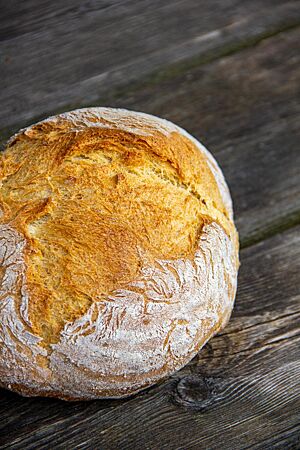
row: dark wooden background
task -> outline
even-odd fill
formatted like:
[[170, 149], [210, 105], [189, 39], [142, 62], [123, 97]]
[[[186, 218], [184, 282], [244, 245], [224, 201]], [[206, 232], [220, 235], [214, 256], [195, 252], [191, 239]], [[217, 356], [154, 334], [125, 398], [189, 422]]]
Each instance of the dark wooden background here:
[[0, 449], [148, 449], [152, 450], [227, 449], [300, 449], [300, 192], [299, 106], [300, 66], [300, 2], [272, 0], [88, 0], [40, 0], [8, 1], [0, 0], [0, 64], [1, 69], [0, 114], [1, 144], [19, 128], [52, 114], [77, 107], [93, 105], [119, 106], [151, 113], [173, 120], [199, 138], [214, 154], [224, 171], [233, 195], [236, 219], [241, 239], [241, 265], [236, 306], [230, 323], [222, 333], [211, 340], [190, 364], [161, 384], [124, 401], [100, 401], [68, 403], [56, 400], [24, 398], [4, 390], [0, 390]]

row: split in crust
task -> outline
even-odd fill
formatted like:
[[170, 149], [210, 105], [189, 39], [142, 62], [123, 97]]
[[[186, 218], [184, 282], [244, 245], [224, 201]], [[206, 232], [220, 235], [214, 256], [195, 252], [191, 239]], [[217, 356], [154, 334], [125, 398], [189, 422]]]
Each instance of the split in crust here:
[[236, 291], [238, 264], [238, 236], [234, 225], [231, 198], [221, 170], [209, 152], [184, 130], [165, 120], [146, 114], [119, 109], [103, 108], [87, 108], [55, 116], [24, 129], [11, 138], [1, 156], [0, 181], [0, 385], [27, 396], [51, 396], [69, 400], [128, 396], [163, 379], [185, 365], [211, 337], [226, 325], [232, 310]]

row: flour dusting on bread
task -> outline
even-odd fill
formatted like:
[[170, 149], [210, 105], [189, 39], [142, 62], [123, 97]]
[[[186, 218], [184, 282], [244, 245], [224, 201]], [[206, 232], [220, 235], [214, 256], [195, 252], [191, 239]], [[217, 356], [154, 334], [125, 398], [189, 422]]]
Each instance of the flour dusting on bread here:
[[168, 121], [147, 114], [112, 108], [87, 108], [58, 115], [24, 129], [10, 139], [6, 150], [1, 156], [0, 193], [0, 384], [24, 395], [43, 395], [69, 399], [85, 399], [127, 396], [159, 381], [185, 365], [213, 335], [225, 326], [230, 316], [236, 292], [238, 261], [238, 237], [234, 226], [231, 197], [221, 170], [212, 156], [199, 142], [184, 130]]
[[69, 396], [81, 397], [83, 388], [91, 397], [106, 396], [114, 396], [114, 390], [118, 389], [120, 394], [126, 395], [133, 388], [137, 390], [146, 386], [180, 368], [185, 364], [187, 358], [191, 359], [218, 328], [225, 325], [231, 311], [236, 291], [236, 265], [235, 252], [231, 241], [217, 224], [212, 224], [205, 227], [193, 261], [185, 260], [156, 261], [155, 267], [143, 268], [141, 279], [132, 283], [124, 289], [113, 293], [101, 302], [95, 303], [83, 317], [65, 326], [59, 343], [52, 346], [54, 350], [50, 358], [51, 366], [64, 382], [59, 388], [67, 392]]

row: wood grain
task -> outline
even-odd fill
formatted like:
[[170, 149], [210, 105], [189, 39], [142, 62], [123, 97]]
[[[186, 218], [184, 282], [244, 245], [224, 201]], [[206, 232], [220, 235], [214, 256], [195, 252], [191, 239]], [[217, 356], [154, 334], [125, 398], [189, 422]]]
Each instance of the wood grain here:
[[46, 0], [20, 2], [13, 0], [9, 2], [2, 1], [0, 21], [1, 90], [0, 128], [27, 123], [37, 117], [97, 101], [110, 89], [129, 84], [168, 65], [196, 57], [201, 60], [212, 58], [276, 32], [294, 26], [300, 19], [298, 1], [251, 0], [214, 0], [210, 1], [178, 0], [172, 2], [165, 0], [146, 0], [102, 1], [92, 0], [85, 2], [77, 0], [52, 1]]
[[170, 119], [188, 130], [207, 146], [217, 159], [223, 170], [232, 192], [237, 223], [243, 246], [247, 246], [279, 231], [300, 222], [300, 183], [299, 178], [300, 156], [299, 148], [300, 136], [299, 122], [300, 118], [300, 56], [297, 48], [300, 37], [300, 30], [296, 29], [265, 40], [258, 45], [251, 48], [179, 74], [157, 83], [141, 85], [139, 89], [124, 93], [117, 98], [107, 97], [105, 104], [144, 111]]
[[12, 132], [32, 121], [63, 110], [96, 104], [131, 108], [166, 117], [184, 127], [206, 144], [219, 161], [231, 188], [243, 249], [236, 306], [231, 320], [223, 333], [213, 338], [190, 364], [163, 383], [124, 401], [65, 402], [39, 398], [24, 398], [0, 389], [0, 449], [154, 449], [182, 450], [296, 449], [300, 449], [300, 228], [296, 226], [300, 221], [299, 82], [300, 69], [299, 44], [299, 2], [275, 0], [214, 0], [210, 1], [178, 0], [170, 3], [166, 0], [66, 1], [33, 0], [4, 2], [0, 0], [1, 122], [2, 141]]
[[167, 118], [184, 127], [202, 141], [216, 157], [224, 172], [233, 196], [237, 224], [240, 234], [242, 246], [247, 246], [279, 231], [298, 223], [300, 219], [300, 189], [299, 174], [300, 160], [299, 143], [300, 139], [299, 114], [300, 57], [297, 48], [300, 37], [300, 33], [297, 29], [265, 40], [258, 45], [251, 48], [217, 60], [209, 64], [195, 68], [156, 83], [145, 83], [134, 89], [120, 93], [116, 97], [107, 95], [102, 104], [144, 111]]
[[300, 311], [300, 227], [290, 230], [242, 251], [242, 261], [238, 294], [232, 319], [223, 333], [213, 339], [188, 366], [165, 382], [125, 401], [81, 402], [68, 404], [60, 401], [41, 399], [26, 399], [2, 390], [0, 400], [1, 418], [0, 431], [2, 448], [25, 449], [53, 448], [58, 449], [74, 448], [87, 449], [134, 449], [138, 448], [155, 449], [216, 449], [273, 448], [298, 448], [300, 432], [299, 423], [300, 415], [300, 329], [299, 325]]

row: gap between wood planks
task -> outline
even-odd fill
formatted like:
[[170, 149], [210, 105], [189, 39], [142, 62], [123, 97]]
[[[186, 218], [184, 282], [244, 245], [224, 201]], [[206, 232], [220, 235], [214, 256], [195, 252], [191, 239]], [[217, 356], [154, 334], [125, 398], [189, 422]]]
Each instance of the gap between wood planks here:
[[184, 72], [168, 77], [156, 83], [144, 84], [131, 91], [125, 91], [116, 99], [114, 93], [109, 94], [101, 103], [149, 112], [172, 120], [185, 128], [201, 140], [205, 136], [205, 144], [215, 155], [223, 170], [232, 192], [238, 227], [241, 239], [241, 247], [245, 248], [294, 226], [300, 222], [299, 187], [297, 168], [299, 161], [298, 143], [300, 138], [298, 125], [299, 119], [299, 108], [297, 104], [297, 95], [299, 56], [296, 49], [299, 38], [298, 28], [293, 28], [288, 31], [281, 32], [222, 58], [218, 58], [206, 64], [200, 64]]
[[6, 421], [6, 433], [2, 434], [2, 448], [26, 449], [48, 448], [50, 438], [52, 448], [61, 449], [70, 448], [133, 449], [137, 448], [162, 449], [220, 449], [220, 439], [222, 439], [222, 448], [230, 450], [246, 448], [268, 442], [270, 446], [280, 440], [287, 445], [297, 445], [299, 427], [300, 365], [298, 360], [300, 336], [298, 322], [294, 319], [299, 313], [299, 273], [300, 267], [299, 226], [242, 251], [242, 262], [238, 298], [232, 317], [224, 332], [214, 337], [188, 365], [165, 381], [127, 400], [119, 401], [65, 403], [54, 399], [25, 399], [8, 392], [0, 399], [0, 430]]
[[147, 76], [137, 82], [133, 83], [121, 88], [113, 90], [111, 96], [117, 98], [125, 93], [129, 94], [141, 89], [150, 85], [155, 85], [179, 75], [181, 75], [190, 70], [210, 63], [218, 59], [227, 57], [256, 46], [266, 39], [269, 39], [283, 33], [299, 28], [300, 22], [297, 18], [294, 21], [269, 29], [258, 35], [242, 39], [239, 41], [228, 44], [223, 47], [211, 50], [199, 56], [194, 57], [175, 64], [170, 64], [169, 66]]
[[[214, 338], [189, 365], [166, 382], [123, 402], [110, 401], [70, 404], [44, 399], [24, 399], [6, 391], [1, 398], [1, 418], [9, 424], [2, 432], [3, 448], [49, 448], [49, 441], [54, 448], [101, 448], [105, 449], [162, 448], [174, 449], [225, 448], [231, 449], [252, 448], [299, 448], [299, 403], [296, 397], [300, 392], [297, 382], [300, 372], [295, 360], [299, 351], [299, 340], [297, 320], [299, 312], [299, 229], [294, 228], [300, 220], [297, 208], [285, 209], [285, 203], [293, 203], [298, 190], [294, 190], [296, 154], [291, 148], [300, 141], [288, 137], [296, 131], [297, 111], [293, 98], [296, 71], [285, 56], [297, 38], [295, 29], [262, 40], [252, 45], [189, 69], [172, 73], [156, 82], [150, 82], [134, 91], [119, 93], [115, 100], [117, 106], [141, 106], [148, 112], [162, 111], [164, 115], [188, 128], [198, 137], [207, 136], [207, 147], [213, 149], [230, 183], [234, 183], [232, 193], [242, 192], [235, 201], [240, 211], [237, 216], [244, 234], [238, 298], [232, 318], [224, 332]], [[259, 198], [260, 184], [249, 204], [240, 206], [241, 201], [250, 194], [243, 183], [243, 177], [235, 174], [240, 166], [241, 173], [251, 166], [247, 176], [259, 183], [255, 163], [259, 174], [266, 172], [266, 180], [273, 174], [270, 190], [266, 193], [269, 202], [274, 197], [276, 201], [272, 210]], [[238, 98], [237, 86], [241, 92], [240, 104], [245, 104], [244, 109], [235, 108], [227, 94], [220, 101], [227, 106], [220, 112], [210, 107], [209, 98], [215, 91], [220, 97], [224, 77], [217, 75], [222, 71], [229, 76], [225, 89], [233, 89], [234, 97]], [[203, 108], [186, 108], [186, 118], [177, 105], [185, 107], [184, 96], [204, 100]], [[247, 212], [256, 201], [260, 207], [252, 213], [261, 216], [265, 227], [261, 229]], [[229, 80], [244, 66], [251, 67], [250, 77], [240, 75], [236, 83]], [[207, 113], [210, 117], [205, 118], [200, 131], [196, 120], [191, 118]], [[269, 162], [263, 157], [264, 149], [256, 152], [256, 147], [263, 142], [269, 153]], [[251, 81], [253, 74], [264, 79], [257, 92], [253, 88], [259, 84]], [[234, 128], [226, 118], [231, 107], [237, 111], [230, 118], [230, 122], [238, 121]], [[268, 222], [270, 213], [275, 214], [275, 209], [285, 212]], [[263, 112], [256, 109], [250, 100], [251, 95]], [[151, 110], [151, 95], [156, 99], [155, 110]], [[279, 194], [285, 187], [291, 197]], [[288, 180], [286, 184], [279, 184], [281, 175]], [[247, 221], [257, 228], [253, 235]], [[291, 163], [285, 156], [285, 152], [291, 151]], [[175, 90], [179, 88], [184, 92], [181, 97]], [[284, 42], [284, 36], [296, 36]], [[164, 92], [164, 99], [160, 102], [159, 96]], [[245, 139], [239, 139], [238, 134], [245, 135]], [[281, 96], [279, 85], [285, 93]]]
[[145, 86], [134, 93], [124, 94], [111, 106], [126, 107], [160, 115], [181, 125], [202, 141], [212, 152], [221, 166], [232, 192], [238, 228], [241, 234], [241, 247], [245, 248], [298, 224], [300, 220], [300, 192], [298, 168], [300, 164], [298, 146], [300, 136], [298, 124], [300, 111], [297, 99], [299, 72], [299, 56], [297, 56], [297, 43], [300, 37], [298, 28], [261, 41], [259, 45], [192, 69], [184, 73], [170, 78], [161, 83]]
[[3, 39], [0, 43], [0, 51], [2, 55], [2, 82], [0, 120], [2, 127], [13, 126], [17, 123], [29, 123], [42, 114], [47, 115], [87, 103], [91, 104], [115, 89], [118, 96], [120, 85], [128, 91], [128, 85], [156, 73], [163, 74], [166, 67], [171, 67], [171, 77], [182, 64], [185, 71], [189, 60], [198, 65], [248, 46], [267, 37], [296, 26], [300, 19], [298, 1], [274, 2], [270, 0], [213, 0], [209, 2], [186, 0], [148, 2], [144, 0], [137, 2], [130, 0], [123, 7], [108, 2], [104, 11], [98, 3], [81, 6], [83, 2], [73, 1], [57, 2], [54, 8], [50, 2], [43, 0], [39, 8], [34, 7], [36, 0], [29, 0], [24, 7], [15, 10], [8, 2], [0, 19]]
[[[274, 26], [267, 30], [257, 35], [243, 38], [239, 41], [231, 43], [219, 48], [208, 51], [199, 56], [195, 56], [163, 68], [143, 77], [139, 80], [110, 90], [108, 95], [107, 93], [96, 100], [89, 102], [88, 106], [96, 106], [105, 103], [106, 99], [115, 100], [125, 95], [130, 95], [149, 86], [158, 84], [179, 75], [181, 75], [190, 70], [210, 63], [218, 59], [227, 57], [256, 46], [265, 40], [286, 32], [296, 29], [300, 26], [299, 18], [295, 18], [294, 20], [278, 26]], [[11, 126], [0, 129], [0, 151], [2, 151], [7, 140], [12, 135], [20, 129], [44, 119], [50, 115], [58, 114], [67, 111], [87, 106], [81, 102], [79, 103], [67, 103], [62, 107], [57, 108], [45, 115], [37, 115], [26, 121], [19, 122]]]

